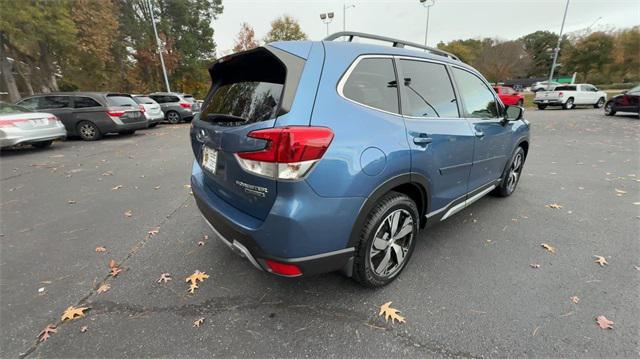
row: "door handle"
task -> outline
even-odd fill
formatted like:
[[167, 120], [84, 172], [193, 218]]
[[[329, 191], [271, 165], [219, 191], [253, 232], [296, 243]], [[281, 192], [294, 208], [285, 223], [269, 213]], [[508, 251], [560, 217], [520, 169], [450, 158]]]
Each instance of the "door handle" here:
[[428, 135], [424, 133], [422, 133], [417, 136], [414, 136], [413, 140], [414, 144], [419, 145], [426, 145], [432, 142], [432, 138], [428, 137]]

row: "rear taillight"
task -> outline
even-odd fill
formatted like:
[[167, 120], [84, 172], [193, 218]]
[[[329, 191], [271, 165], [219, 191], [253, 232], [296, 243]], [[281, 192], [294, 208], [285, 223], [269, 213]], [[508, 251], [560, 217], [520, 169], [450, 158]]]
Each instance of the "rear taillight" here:
[[559, 92], [558, 96], [561, 97], [563, 97], [563, 92]]
[[298, 266], [291, 264], [284, 263], [278, 262], [272, 260], [266, 259], [265, 262], [269, 271], [273, 273], [285, 276], [298, 276], [302, 274], [302, 273]]
[[141, 104], [140, 103], [139, 108], [140, 112], [145, 113], [145, 111], [146, 111], [144, 106]]
[[29, 121], [29, 119], [8, 119], [6, 120], [0, 119], [0, 128], [3, 127], [15, 127], [17, 123], [20, 123]]
[[240, 152], [236, 154], [239, 163], [246, 171], [270, 178], [288, 180], [296, 180], [304, 177], [323, 156], [330, 144], [334, 136], [331, 129], [323, 127], [302, 127], [295, 127], [273, 128], [253, 131], [249, 133], [248, 137], [265, 140], [267, 141], [265, 148], [259, 151], [245, 152]]
[[192, 105], [190, 103], [186, 102], [180, 102], [179, 105], [184, 108], [191, 109]]
[[107, 110], [106, 112], [109, 116], [114, 117], [119, 117], [125, 114], [125, 111], [119, 110]]

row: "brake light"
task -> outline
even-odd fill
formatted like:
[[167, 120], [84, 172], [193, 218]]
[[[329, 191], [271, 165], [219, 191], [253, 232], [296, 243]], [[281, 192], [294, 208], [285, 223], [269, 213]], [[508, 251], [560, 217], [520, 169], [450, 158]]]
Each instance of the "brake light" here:
[[180, 102], [179, 105], [184, 108], [189, 109], [193, 106], [190, 103], [186, 102]]
[[323, 127], [299, 127], [272, 128], [249, 132], [248, 137], [267, 141], [264, 149], [258, 151], [240, 152], [236, 154], [238, 161], [242, 168], [249, 172], [276, 179], [296, 180], [305, 176], [322, 157], [328, 148], [334, 136], [331, 129]]
[[146, 109], [145, 108], [141, 103], [139, 106], [139, 108], [140, 112], [145, 113]]
[[29, 121], [29, 119], [10, 119], [4, 120], [0, 119], [0, 127], [15, 127], [17, 123], [20, 123]]
[[125, 114], [125, 111], [119, 110], [107, 110], [107, 114], [110, 116], [115, 117], [119, 117]]
[[298, 276], [302, 274], [302, 273], [298, 266], [292, 264], [288, 264], [274, 261], [272, 260], [266, 259], [265, 262], [269, 270], [274, 273], [286, 276]]
[[558, 96], [561, 97], [563, 97], [563, 92], [559, 92]]

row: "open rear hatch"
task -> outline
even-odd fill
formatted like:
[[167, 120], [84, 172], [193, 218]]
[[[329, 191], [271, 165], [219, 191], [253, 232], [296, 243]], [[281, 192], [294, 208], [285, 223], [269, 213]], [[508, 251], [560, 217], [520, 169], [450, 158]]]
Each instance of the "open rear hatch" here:
[[203, 169], [205, 187], [234, 207], [258, 219], [264, 219], [274, 203], [277, 193], [277, 182], [273, 174], [255, 168], [260, 165], [242, 160], [238, 155], [244, 153], [259, 153], [272, 144], [265, 139], [248, 136], [250, 132], [273, 128], [277, 117], [287, 111], [290, 107], [305, 60], [287, 53], [281, 50], [266, 46], [221, 58], [210, 69], [212, 86], [203, 104], [200, 118], [193, 121], [191, 133], [192, 148], [196, 159]]

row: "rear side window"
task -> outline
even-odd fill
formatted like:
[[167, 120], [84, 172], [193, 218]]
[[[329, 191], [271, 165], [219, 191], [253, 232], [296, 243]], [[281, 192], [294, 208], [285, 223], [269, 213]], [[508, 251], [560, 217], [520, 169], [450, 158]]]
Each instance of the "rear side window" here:
[[75, 108], [82, 108], [97, 107], [101, 107], [101, 106], [98, 102], [91, 98], [87, 97], [73, 97], [74, 107]]
[[188, 102], [193, 103], [195, 102], [195, 100], [193, 96], [191, 95], [183, 95], [183, 99]]
[[495, 98], [493, 93], [481, 79], [475, 75], [467, 71], [454, 67], [453, 70], [455, 77], [469, 117], [474, 118], [495, 118], [499, 117], [499, 112]]
[[40, 102], [38, 108], [45, 109], [52, 109], [67, 108], [71, 107], [70, 102], [70, 98], [67, 96], [45, 96], [40, 98]]
[[450, 78], [444, 65], [428, 62], [409, 60], [400, 60], [404, 89], [403, 96], [403, 114], [408, 116], [417, 117], [434, 117], [455, 118], [459, 117], [457, 105], [457, 101]]
[[558, 91], [576, 91], [576, 86], [558, 86], [553, 90]]
[[26, 99], [18, 103], [18, 105], [31, 110], [35, 110], [38, 109], [39, 99], [41, 98], [36, 97], [34, 98], [32, 98]]
[[342, 91], [343, 96], [358, 103], [388, 112], [399, 113], [397, 82], [393, 63], [392, 59], [384, 58], [363, 58], [355, 67], [344, 84]]
[[107, 95], [107, 100], [110, 106], [115, 106], [138, 107], [138, 104], [134, 101], [132, 97], [123, 95]]
[[133, 97], [134, 101], [139, 104], [149, 104], [149, 105], [157, 103], [154, 100], [149, 97], [143, 96], [135, 96], [137, 97]]

